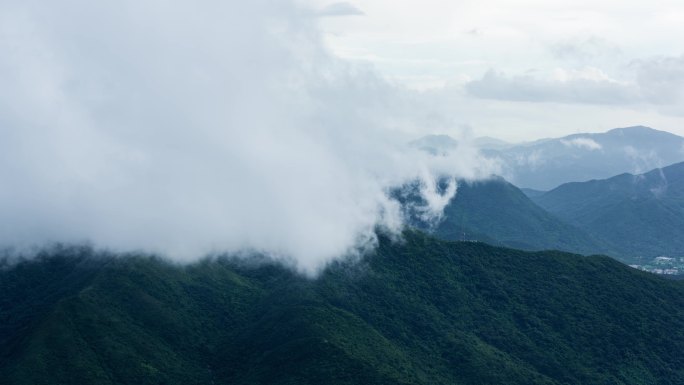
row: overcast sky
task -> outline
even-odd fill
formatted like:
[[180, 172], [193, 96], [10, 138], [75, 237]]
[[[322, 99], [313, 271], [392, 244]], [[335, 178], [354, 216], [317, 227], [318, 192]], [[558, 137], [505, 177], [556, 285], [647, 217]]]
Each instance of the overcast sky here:
[[594, 132], [622, 126], [643, 125], [684, 134], [684, 18], [684, 2], [671, 0], [604, 0], [600, 1], [580, 0], [407, 0], [399, 2], [388, 0], [358, 0], [346, 2], [311, 0], [321, 12], [320, 26], [324, 32], [326, 45], [339, 57], [371, 66], [384, 76], [399, 84], [428, 92], [441, 107], [449, 111], [454, 128], [468, 125], [476, 135], [490, 135], [513, 141], [563, 135], [576, 132]]

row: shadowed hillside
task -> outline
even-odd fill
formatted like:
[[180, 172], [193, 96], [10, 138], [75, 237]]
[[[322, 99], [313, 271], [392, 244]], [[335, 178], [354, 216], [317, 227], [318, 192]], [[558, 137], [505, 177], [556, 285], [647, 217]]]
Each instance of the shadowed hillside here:
[[634, 257], [638, 256], [653, 257], [661, 255], [684, 256], [684, 177], [684, 162], [661, 168], [640, 175], [624, 174], [603, 180], [596, 180], [580, 183], [568, 183], [533, 199], [541, 206], [550, 212], [571, 223], [614, 244], [622, 255]]
[[304, 279], [277, 265], [244, 263], [227, 260], [207, 261], [188, 266], [170, 265], [155, 258], [96, 256], [86, 249], [65, 249], [0, 272], [0, 378], [5, 384], [64, 384], [83, 383], [120, 384], [544, 384], [682, 384], [684, 376], [684, 285], [634, 270], [605, 257], [584, 257], [556, 252], [531, 253], [473, 243], [444, 242], [410, 231], [400, 244], [381, 239], [378, 251], [355, 263], [333, 263], [317, 280]]
[[453, 200], [445, 207], [443, 220], [434, 228], [434, 235], [447, 240], [479, 240], [493, 244], [528, 250], [554, 249], [587, 254], [610, 253], [609, 247], [578, 228], [564, 222], [535, 204], [519, 189], [500, 177], [486, 181], [465, 183], [460, 183], [457, 194]]

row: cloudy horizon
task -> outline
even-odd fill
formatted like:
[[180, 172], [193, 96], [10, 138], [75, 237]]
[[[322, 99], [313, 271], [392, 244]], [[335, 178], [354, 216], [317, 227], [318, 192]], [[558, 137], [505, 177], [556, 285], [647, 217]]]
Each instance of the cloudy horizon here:
[[317, 6], [356, 10], [321, 19], [326, 43], [335, 54], [348, 60], [368, 65], [396, 83], [424, 91], [447, 105], [442, 110], [451, 112], [455, 125], [467, 126], [479, 134], [516, 142], [583, 132], [603, 132], [612, 128], [642, 125], [684, 135], [684, 51], [677, 39], [684, 34], [684, 3], [669, 0], [643, 1], [556, 1], [526, 0], [511, 2], [501, 0], [448, 2], [444, 0], [406, 1], [398, 5], [387, 0], [364, 0], [341, 2], [315, 0]]

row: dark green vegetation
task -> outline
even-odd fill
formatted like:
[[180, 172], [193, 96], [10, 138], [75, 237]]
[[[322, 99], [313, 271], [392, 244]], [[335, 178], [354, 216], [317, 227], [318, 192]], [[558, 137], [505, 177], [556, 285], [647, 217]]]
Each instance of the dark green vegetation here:
[[316, 280], [305, 279], [282, 267], [266, 263], [256, 266], [228, 260], [208, 261], [188, 266], [175, 266], [153, 258], [99, 256], [87, 249], [65, 249], [0, 271], [0, 382], [10, 384], [487, 384], [684, 384], [684, 285], [628, 268], [606, 257], [583, 257], [557, 252], [530, 253], [469, 242], [444, 242], [410, 231], [401, 245], [382, 239], [377, 252], [356, 263], [334, 263]]
[[535, 202], [553, 214], [613, 244], [615, 249], [623, 256], [650, 258], [661, 255], [666, 255], [680, 257], [684, 256], [684, 163], [679, 163], [661, 169], [657, 169], [641, 175], [624, 174], [603, 180], [565, 184], [541, 196], [534, 198]]
[[[407, 210], [407, 216], [411, 218], [411, 225], [430, 233], [441, 239], [463, 241], [481, 241], [492, 245], [516, 248], [526, 250], [558, 250], [586, 254], [594, 254], [598, 253], [611, 254], [611, 249], [606, 243], [596, 239], [573, 225], [568, 224], [541, 208], [518, 188], [499, 177], [493, 177], [487, 180], [470, 182], [461, 180], [458, 184], [458, 190], [454, 198], [445, 206], [443, 216], [437, 221], [424, 222], [420, 219], [421, 211], [414, 209]], [[419, 186], [409, 185], [396, 195], [405, 207], [423, 207], [428, 203], [417, 193]], [[444, 184], [441, 189], [447, 189]]]
[[611, 250], [606, 246], [578, 228], [565, 223], [538, 206], [519, 189], [501, 178], [495, 178], [487, 181], [467, 183], [459, 183], [458, 191], [455, 197], [444, 209], [444, 218], [432, 231], [436, 237], [448, 240], [480, 240], [491, 244], [530, 250], [555, 249], [585, 254], [598, 253], [607, 253]]

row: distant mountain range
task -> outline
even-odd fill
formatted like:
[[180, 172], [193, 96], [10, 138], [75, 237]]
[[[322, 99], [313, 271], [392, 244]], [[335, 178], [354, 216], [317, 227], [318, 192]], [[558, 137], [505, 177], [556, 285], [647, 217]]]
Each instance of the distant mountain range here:
[[[617, 128], [604, 133], [589, 133], [575, 134], [559, 138], [548, 138], [520, 144], [512, 144], [489, 137], [476, 138], [473, 142], [488, 157], [499, 159], [502, 165], [501, 174], [512, 183], [519, 187], [532, 190], [547, 191], [564, 183], [584, 181], [607, 178], [623, 173], [642, 173], [652, 169], [684, 161], [684, 138], [670, 133], [641, 126]], [[452, 151], [457, 148], [458, 142], [446, 135], [430, 135], [412, 142], [413, 146], [435, 154]]]
[[[548, 192], [527, 189], [523, 191], [500, 177], [474, 182], [460, 181], [456, 195], [445, 207], [442, 218], [435, 222], [425, 223], [416, 219], [411, 220], [412, 225], [444, 240], [477, 241], [525, 250], [560, 250], [583, 254], [606, 254], [627, 263], [640, 263], [661, 256], [684, 258], [684, 162], [636, 175], [625, 173], [608, 179], [564, 184]], [[410, 198], [419, 208], [423, 204], [414, 192]]]
[[299, 276], [280, 265], [227, 259], [210, 260], [186, 266], [173, 265], [151, 257], [104, 255], [85, 248], [64, 248], [48, 251], [31, 261], [0, 267], [0, 384], [33, 384], [312, 384], [549, 385], [574, 384], [684, 384], [684, 282], [666, 280], [630, 268], [606, 257], [585, 257], [557, 252], [526, 252], [494, 247], [481, 243], [440, 241], [417, 232], [405, 232], [403, 242], [392, 242], [381, 236], [378, 249], [358, 262], [334, 262], [315, 280]]
[[479, 148], [485, 150], [501, 150], [509, 148], [515, 145], [514, 144], [495, 138], [485, 136], [483, 137], [474, 138], [473, 143]]
[[[423, 150], [434, 155], [438, 155], [450, 152], [458, 148], [459, 142], [453, 138], [447, 135], [427, 135], [408, 143], [411, 147]], [[484, 150], [503, 150], [514, 146], [513, 144], [494, 138], [485, 136], [473, 139], [472, 143], [478, 148]]]
[[514, 146], [499, 150], [483, 150], [487, 156], [500, 158], [504, 165], [503, 174], [517, 186], [539, 190], [548, 190], [569, 182], [579, 182], [609, 177], [626, 172], [637, 173], [679, 162], [684, 161], [684, 138], [670, 133], [641, 126], [612, 129], [606, 133], [588, 134], [574, 134], [562, 138], [548, 139]]
[[684, 258], [684, 162], [636, 175], [626, 173], [606, 179], [564, 184], [548, 192], [527, 189], [526, 193], [501, 178], [475, 182], [460, 182], [456, 197], [445, 207], [443, 219], [433, 226], [418, 226], [440, 238], [448, 240], [474, 240], [526, 250], [554, 249], [585, 254], [605, 254], [629, 263], [649, 260], [661, 256]]
[[655, 257], [661, 255], [684, 257], [684, 163], [679, 163], [660, 169], [656, 169], [644, 174], [623, 174], [607, 179], [576, 183], [567, 183], [532, 199], [539, 205], [554, 215], [611, 243], [621, 255], [633, 257]]

